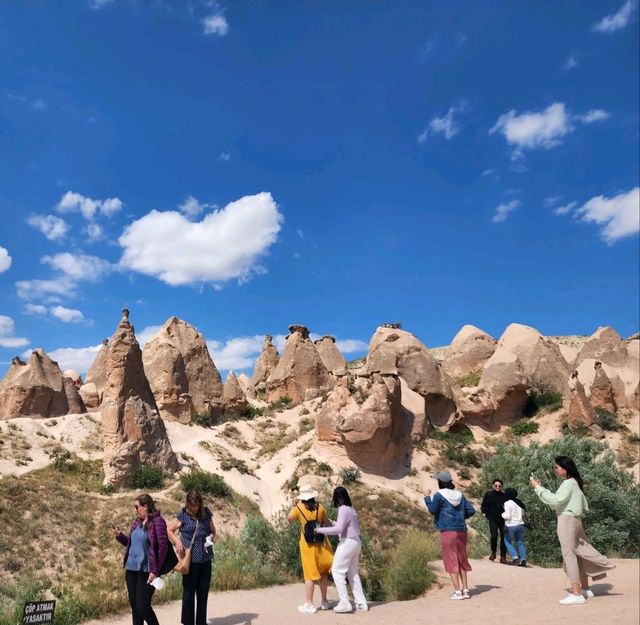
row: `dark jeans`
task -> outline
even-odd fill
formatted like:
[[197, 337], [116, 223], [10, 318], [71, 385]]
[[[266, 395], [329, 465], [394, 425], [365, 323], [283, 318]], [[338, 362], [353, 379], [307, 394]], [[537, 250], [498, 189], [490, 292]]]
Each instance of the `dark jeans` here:
[[127, 570], [125, 576], [130, 605], [132, 610], [132, 621], [133, 625], [144, 625], [145, 621], [148, 625], [159, 625], [158, 620], [151, 606], [151, 601], [155, 588], [147, 583], [149, 572], [140, 572]]
[[504, 521], [498, 522], [490, 518], [488, 519], [490, 531], [491, 552], [496, 554], [497, 550], [498, 532], [500, 535], [500, 553], [501, 557], [506, 557], [507, 552], [504, 540]]
[[[182, 625], [207, 625], [207, 604], [208, 594], [212, 573], [212, 567], [211, 560], [203, 563], [191, 563], [188, 575], [183, 575], [183, 591], [181, 621]], [[197, 602], [197, 607], [195, 611], [195, 622], [194, 619], [194, 602]]]

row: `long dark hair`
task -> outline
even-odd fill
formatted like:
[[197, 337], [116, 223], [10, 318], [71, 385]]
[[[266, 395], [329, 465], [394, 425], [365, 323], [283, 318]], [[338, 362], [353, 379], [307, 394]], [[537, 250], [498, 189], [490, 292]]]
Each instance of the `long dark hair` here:
[[352, 507], [352, 503], [349, 495], [347, 489], [341, 486], [339, 486], [334, 489], [332, 502], [334, 507], [339, 507], [340, 505], [344, 505]]
[[318, 505], [314, 498], [310, 498], [310, 499], [305, 500], [302, 502], [309, 511], [315, 511], [318, 507]]
[[455, 488], [452, 482], [453, 481], [447, 481], [437, 480], [439, 489], [449, 489], [454, 490]]
[[574, 461], [570, 457], [566, 456], [557, 456], [554, 460], [556, 464], [566, 471], [567, 475], [567, 478], [574, 478], [578, 484], [581, 490], [584, 492], [584, 483], [581, 477], [577, 467]]
[[157, 512], [155, 506], [155, 502], [149, 494], [144, 493], [136, 497], [136, 501], [137, 501], [139, 505], [147, 507], [147, 520], [143, 523], [143, 527], [146, 527], [147, 522], [155, 516]]

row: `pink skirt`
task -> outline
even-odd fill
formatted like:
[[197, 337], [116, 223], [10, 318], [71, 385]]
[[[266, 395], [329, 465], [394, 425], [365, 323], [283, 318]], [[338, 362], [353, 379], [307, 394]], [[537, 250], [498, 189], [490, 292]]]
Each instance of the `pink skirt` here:
[[467, 532], [445, 531], [440, 531], [441, 554], [446, 573], [459, 573], [461, 570], [468, 571], [472, 570], [467, 557]]

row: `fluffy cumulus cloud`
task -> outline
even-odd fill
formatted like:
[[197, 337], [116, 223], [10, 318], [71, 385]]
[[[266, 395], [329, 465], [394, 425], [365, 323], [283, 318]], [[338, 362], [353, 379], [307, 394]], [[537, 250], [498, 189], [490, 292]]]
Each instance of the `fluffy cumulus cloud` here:
[[229, 27], [225, 17], [221, 14], [217, 13], [206, 16], [202, 21], [204, 35], [214, 35], [223, 36], [227, 34], [229, 30]]
[[627, 192], [622, 192], [610, 198], [601, 195], [592, 198], [575, 211], [576, 218], [588, 222], [596, 223], [602, 227], [600, 234], [603, 240], [610, 245], [622, 238], [636, 234], [640, 231], [640, 187], [636, 187]]
[[554, 214], [561, 216], [569, 213], [577, 206], [577, 202], [574, 201], [564, 205], [558, 206], [553, 210]]
[[200, 203], [198, 199], [190, 195], [185, 200], [178, 208], [185, 216], [191, 219], [197, 216], [207, 209], [212, 208], [216, 208], [216, 205]]
[[67, 308], [59, 305], [57, 306], [51, 307], [50, 311], [52, 315], [61, 321], [68, 323], [78, 323], [84, 321], [84, 315], [80, 310]]
[[24, 307], [25, 314], [32, 315], [47, 315], [48, 309], [45, 305], [27, 303]]
[[150, 325], [152, 326], [147, 326], [141, 331], [136, 333], [136, 338], [141, 347], [144, 347], [145, 344], [161, 329], [162, 325]]
[[36, 228], [48, 239], [54, 241], [62, 239], [66, 234], [68, 230], [68, 224], [62, 219], [53, 215], [48, 215], [32, 214], [26, 220], [28, 224]]
[[3, 273], [9, 269], [12, 263], [12, 259], [8, 252], [9, 251], [0, 245], [0, 273]]
[[12, 318], [5, 315], [0, 315], [0, 347], [9, 348], [21, 347], [29, 344], [29, 339], [22, 337], [17, 337], [13, 336], [14, 332], [14, 322]]
[[92, 220], [98, 212], [105, 216], [110, 217], [122, 209], [123, 203], [120, 199], [116, 197], [103, 200], [93, 199], [71, 191], [67, 191], [63, 196], [57, 205], [57, 210], [62, 213], [75, 212], [79, 212], [88, 220]]
[[48, 352], [49, 356], [59, 364], [60, 368], [64, 371], [69, 369], [73, 369], [83, 374], [89, 369], [95, 358], [102, 346], [101, 345], [87, 347], [75, 348], [64, 347]]
[[492, 223], [500, 223], [505, 221], [510, 213], [521, 206], [521, 200], [515, 199], [508, 202], [501, 203], [496, 207], [495, 212], [492, 218]]
[[616, 13], [608, 15], [603, 18], [592, 27], [596, 32], [607, 33], [612, 33], [622, 29], [629, 23], [634, 11], [638, 4], [637, 0], [627, 0]]
[[270, 193], [264, 192], [256, 195], [246, 196], [229, 204], [223, 209], [211, 212], [198, 222], [191, 222], [177, 211], [163, 212], [153, 211], [128, 226], [118, 240], [124, 251], [120, 263], [120, 267], [156, 277], [173, 286], [198, 283], [211, 283], [219, 286], [231, 279], [242, 281], [248, 280], [253, 274], [266, 272], [260, 261], [275, 242], [283, 221], [283, 217]]
[[60, 276], [55, 278], [46, 280], [39, 279], [18, 281], [16, 287], [18, 297], [25, 300], [42, 300], [54, 302], [61, 301], [62, 298], [75, 296], [76, 290], [76, 283], [65, 276]]
[[342, 354], [349, 354], [365, 352], [368, 350], [368, 344], [362, 340], [354, 339], [346, 339], [342, 340], [338, 339], [336, 341], [336, 345], [339, 350]]
[[519, 114], [512, 110], [500, 116], [495, 125], [490, 130], [488, 134], [501, 133], [514, 149], [513, 158], [522, 157], [524, 150], [543, 149], [547, 150], [560, 145], [564, 136], [575, 130], [574, 122], [590, 123], [607, 119], [610, 114], [600, 109], [593, 109], [582, 115], [572, 115], [568, 112], [564, 103], [556, 101], [541, 112], [526, 112]]
[[443, 135], [447, 140], [451, 140], [459, 132], [460, 128], [454, 118], [454, 114], [467, 111], [467, 104], [462, 101], [459, 105], [451, 107], [447, 113], [441, 117], [436, 117], [432, 119], [427, 127], [418, 137], [418, 142], [422, 143], [426, 141], [428, 137], [437, 134]]

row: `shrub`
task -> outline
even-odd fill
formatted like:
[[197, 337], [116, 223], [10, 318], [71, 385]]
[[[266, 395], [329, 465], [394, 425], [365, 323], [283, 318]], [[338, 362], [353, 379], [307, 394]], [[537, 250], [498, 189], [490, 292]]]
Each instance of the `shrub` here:
[[562, 394], [557, 392], [543, 389], [541, 389], [529, 395], [529, 397], [523, 411], [524, 416], [531, 417], [539, 413], [543, 413], [552, 412], [561, 409], [563, 404], [563, 399]]
[[199, 491], [203, 494], [208, 494], [218, 498], [232, 498], [232, 491], [220, 475], [200, 470], [194, 470], [189, 473], [180, 477], [183, 489], [187, 492], [191, 489], [195, 489]]
[[607, 410], [596, 406], [595, 411], [597, 415], [596, 423], [604, 430], [609, 431], [619, 431], [625, 429], [625, 426], [620, 423], [617, 415]]
[[360, 471], [358, 467], [354, 466], [342, 469], [339, 473], [339, 476], [343, 485], [352, 484], [358, 482], [360, 477]]
[[263, 409], [255, 406], [249, 405], [245, 411], [242, 416], [245, 419], [252, 419], [263, 415]]
[[537, 422], [529, 420], [521, 420], [514, 423], [511, 427], [513, 434], [519, 437], [538, 432], [539, 430], [539, 426]]
[[57, 471], [64, 472], [73, 470], [73, 462], [71, 462], [71, 454], [68, 450], [56, 449], [52, 455], [52, 467]]
[[276, 548], [276, 544], [278, 535], [276, 530], [264, 517], [256, 515], [250, 515], [247, 519], [240, 538], [242, 542], [249, 545], [264, 556], [268, 556], [272, 554]]
[[203, 413], [197, 413], [191, 415], [191, 422], [195, 424], [200, 426], [209, 428], [213, 427], [217, 423], [219, 419], [215, 416], [208, 412]]
[[300, 420], [299, 425], [299, 435], [301, 436], [315, 428], [315, 420], [310, 417], [305, 417]]
[[386, 598], [392, 600], [407, 600], [416, 598], [422, 595], [429, 586], [435, 581], [436, 577], [429, 567], [430, 562], [440, 557], [440, 549], [434, 534], [429, 534], [419, 530], [410, 530], [401, 536], [397, 546], [392, 553], [385, 579]]
[[[533, 443], [527, 448], [519, 444], [498, 444], [495, 454], [483, 464], [478, 491], [483, 492], [490, 489], [492, 480], [496, 477], [502, 478], [506, 486], [516, 488], [527, 509], [527, 515], [533, 527], [527, 531], [526, 542], [531, 561], [546, 566], [558, 566], [561, 561], [559, 544], [554, 530], [556, 522], [555, 513], [539, 500], [528, 484], [531, 471], [548, 488], [555, 491], [561, 482], [554, 473], [554, 458], [559, 455], [567, 455], [574, 459], [585, 482], [585, 492], [591, 509], [585, 515], [585, 524], [591, 541], [597, 549], [611, 556], [636, 557], [640, 554], [640, 508], [629, 503], [638, 501], [640, 487], [633, 482], [633, 477], [616, 465], [614, 453], [603, 443], [592, 439], [569, 436], [544, 445]], [[486, 532], [486, 524], [481, 524], [478, 530]]]
[[475, 370], [458, 378], [457, 381], [460, 387], [474, 387], [479, 384], [482, 372], [481, 370]]
[[464, 425], [454, 427], [449, 430], [442, 430], [434, 429], [431, 433], [430, 437], [435, 440], [439, 440], [452, 445], [465, 445], [474, 442], [474, 437], [472, 432], [468, 426]]
[[132, 488], [139, 489], [148, 489], [161, 488], [164, 483], [164, 476], [163, 472], [160, 468], [149, 465], [147, 466], [143, 466], [134, 472], [131, 476], [129, 481]]

